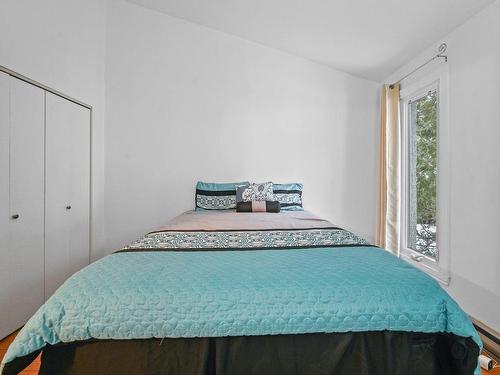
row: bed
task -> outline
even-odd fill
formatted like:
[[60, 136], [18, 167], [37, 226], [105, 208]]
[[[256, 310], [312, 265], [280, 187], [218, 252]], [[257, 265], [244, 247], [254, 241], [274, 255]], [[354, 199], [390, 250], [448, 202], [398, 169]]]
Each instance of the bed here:
[[70, 277], [25, 325], [7, 351], [1, 367], [3, 375], [17, 374], [42, 352], [40, 374], [337, 374], [373, 375], [378, 374], [427, 374], [480, 375], [477, 363], [481, 342], [469, 319], [452, 298], [429, 276], [387, 252], [371, 245], [360, 237], [306, 211], [290, 211], [277, 214], [261, 213], [239, 213], [229, 210], [225, 212], [209, 211], [190, 211], [175, 218], [164, 227], [147, 234], [124, 248], [93, 263]]

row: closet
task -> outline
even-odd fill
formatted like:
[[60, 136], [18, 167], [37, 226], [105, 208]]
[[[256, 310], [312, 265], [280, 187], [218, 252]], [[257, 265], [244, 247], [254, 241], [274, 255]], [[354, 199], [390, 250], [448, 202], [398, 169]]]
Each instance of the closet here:
[[0, 339], [23, 325], [42, 304], [69, 276], [89, 263], [90, 209], [90, 109], [65, 98], [46, 89], [4, 72], [0, 70]]

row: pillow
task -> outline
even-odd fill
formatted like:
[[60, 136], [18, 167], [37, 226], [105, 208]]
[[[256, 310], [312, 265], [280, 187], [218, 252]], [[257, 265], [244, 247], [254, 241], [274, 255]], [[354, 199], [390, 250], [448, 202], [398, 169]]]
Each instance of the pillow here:
[[196, 187], [195, 204], [196, 210], [217, 210], [236, 209], [236, 190], [237, 186], [248, 186], [249, 182], [247, 181], [235, 183], [209, 183], [198, 181]]
[[280, 213], [280, 203], [277, 201], [251, 201], [249, 202], [238, 202], [236, 208], [236, 212], [267, 212]]
[[257, 184], [253, 183], [246, 187], [241, 187], [237, 188], [237, 193], [238, 199], [241, 194], [241, 201], [245, 202], [256, 201], [274, 201], [273, 184], [272, 182], [267, 182], [265, 183]]
[[238, 202], [243, 202], [243, 198], [242, 195], [244, 191], [249, 185], [249, 183], [245, 184], [239, 185], [236, 186], [236, 204], [240, 203]]
[[299, 183], [291, 183], [287, 184], [273, 184], [274, 199], [280, 203], [281, 211], [303, 211], [303, 207], [302, 196], [303, 185]]

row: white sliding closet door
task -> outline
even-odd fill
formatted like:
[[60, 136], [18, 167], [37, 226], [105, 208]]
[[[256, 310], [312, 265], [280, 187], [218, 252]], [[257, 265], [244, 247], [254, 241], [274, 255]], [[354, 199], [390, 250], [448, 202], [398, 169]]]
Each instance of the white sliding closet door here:
[[45, 298], [50, 297], [55, 290], [72, 274], [89, 264], [89, 242], [90, 162], [90, 110], [51, 93], [46, 92], [46, 177], [45, 186], [46, 190], [45, 203]]
[[[5, 179], [9, 184], [9, 209], [5, 210], [5, 196], [0, 197], [2, 208], [2, 233], [0, 272], [6, 280], [0, 288], [8, 290], [2, 293], [0, 337], [23, 325], [44, 301], [44, 117], [45, 113], [44, 106], [45, 94], [43, 90], [20, 80], [2, 75], [1, 82], [1, 101], [5, 100], [6, 95], [5, 85], [9, 85], [8, 106], [3, 102], [0, 106], [2, 145], [9, 139], [8, 155], [2, 146], [1, 179], [1, 195], [5, 194]], [[4, 160], [8, 160], [8, 171], [5, 175], [6, 164]]]
[[0, 339], [9, 334], [11, 317], [8, 310], [9, 300], [9, 267], [8, 260], [10, 236], [9, 226], [10, 222], [9, 187], [9, 147], [10, 99], [10, 76], [0, 71], [0, 312]]

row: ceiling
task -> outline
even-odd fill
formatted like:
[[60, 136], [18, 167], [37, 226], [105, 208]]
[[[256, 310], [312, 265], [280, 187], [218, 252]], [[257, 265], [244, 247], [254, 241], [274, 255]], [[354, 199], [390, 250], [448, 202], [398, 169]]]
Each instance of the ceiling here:
[[134, 3], [180, 18], [281, 50], [372, 80], [381, 81], [424, 49], [437, 41], [463, 22], [495, 0], [269, 0], [128, 0]]

